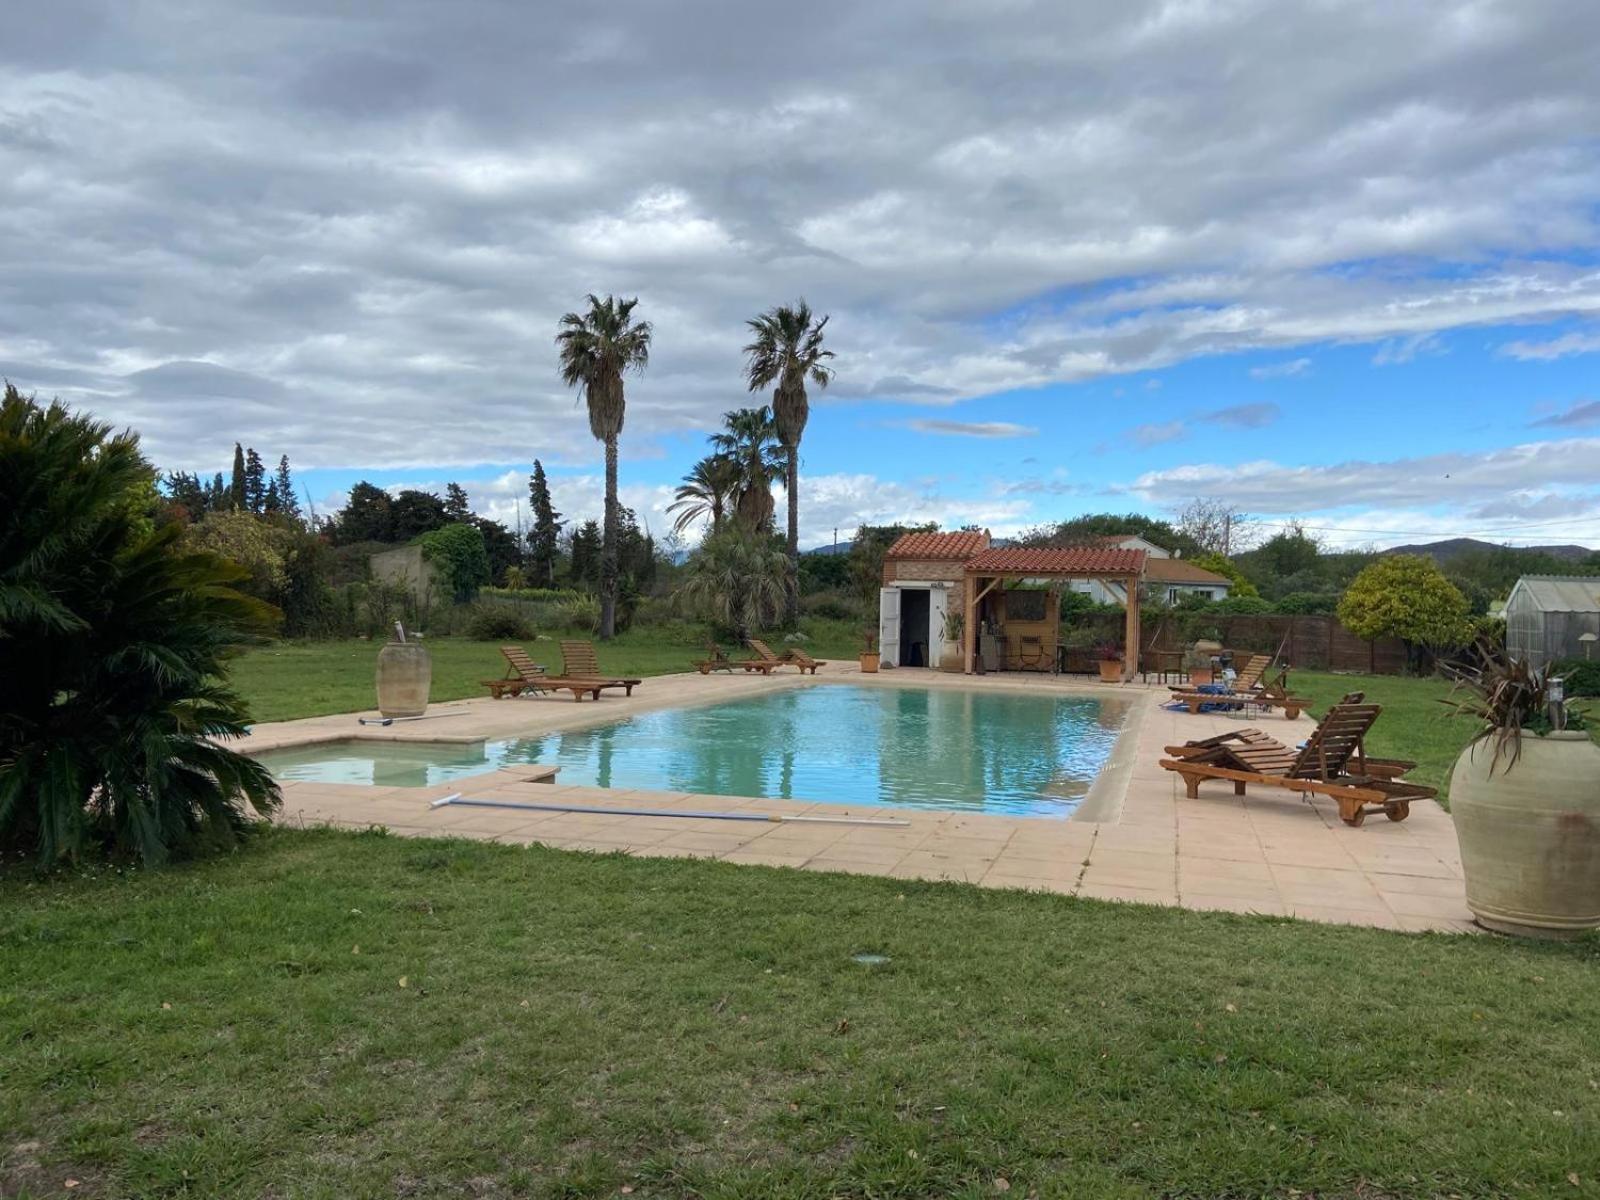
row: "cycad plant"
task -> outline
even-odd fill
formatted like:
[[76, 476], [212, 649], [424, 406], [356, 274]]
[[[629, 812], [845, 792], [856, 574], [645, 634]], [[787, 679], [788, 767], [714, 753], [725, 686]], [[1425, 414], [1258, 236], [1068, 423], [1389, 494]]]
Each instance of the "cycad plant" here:
[[0, 405], [0, 680], [0, 850], [32, 852], [46, 864], [74, 858], [97, 846], [152, 862], [236, 841], [255, 819], [278, 806], [279, 791], [265, 768], [217, 742], [244, 734], [248, 713], [224, 681], [228, 656], [270, 628], [275, 611], [234, 588], [245, 572], [210, 553], [181, 550], [176, 525], [155, 529], [146, 514], [155, 476], [130, 432], [111, 436], [110, 427], [55, 403], [43, 407], [8, 385]]
[[590, 293], [585, 313], [568, 312], [560, 320], [557, 338], [562, 377], [567, 386], [579, 388], [586, 403], [592, 435], [605, 447], [605, 503], [601, 565], [601, 612], [599, 637], [605, 641], [614, 635], [618, 579], [619, 528], [617, 447], [625, 416], [624, 374], [643, 371], [647, 365], [652, 333], [650, 323], [632, 319], [638, 299], [619, 300], [609, 295], [603, 300]]
[[755, 337], [746, 347], [745, 377], [752, 393], [774, 384], [772, 407], [778, 438], [784, 448], [788, 515], [787, 552], [790, 564], [786, 605], [786, 622], [792, 626], [798, 620], [798, 471], [800, 446], [809, 413], [806, 381], [825, 389], [835, 372], [828, 362], [834, 355], [822, 345], [827, 316], [815, 319], [804, 299], [792, 306], [780, 305], [747, 322]]

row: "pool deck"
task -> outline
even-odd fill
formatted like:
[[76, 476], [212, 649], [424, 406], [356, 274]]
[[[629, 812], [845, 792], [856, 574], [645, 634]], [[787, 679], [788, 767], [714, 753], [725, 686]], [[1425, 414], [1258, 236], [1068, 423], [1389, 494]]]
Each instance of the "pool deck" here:
[[[1115, 695], [1134, 701], [1128, 725], [1096, 788], [1072, 821], [833, 804], [587, 788], [536, 780], [540, 767], [511, 768], [431, 788], [388, 788], [312, 783], [286, 783], [280, 822], [366, 828], [377, 824], [408, 836], [451, 836], [653, 856], [712, 857], [728, 862], [1031, 889], [1102, 899], [1280, 916], [1409, 931], [1473, 931], [1452, 819], [1433, 801], [1412, 802], [1410, 819], [1397, 823], [1371, 816], [1360, 829], [1343, 826], [1332, 803], [1263, 787], [1239, 798], [1225, 782], [1206, 783], [1198, 800], [1185, 800], [1179, 778], [1158, 766], [1163, 746], [1249, 724], [1290, 742], [1303, 739], [1314, 725], [1309, 717], [1196, 715], [1161, 708], [1167, 688], [1017, 674], [969, 678], [911, 669], [863, 676], [851, 664], [826, 666], [817, 682], [785, 671], [773, 677], [684, 674], [649, 678], [629, 698], [472, 700], [432, 705], [429, 720], [361, 727], [355, 713], [258, 726], [239, 748], [247, 752], [361, 737], [401, 741], [474, 741], [579, 728], [647, 711], [759, 695], [780, 688], [847, 682], [867, 685], [1015, 689], [1041, 694]], [[546, 812], [453, 805], [433, 810], [431, 801], [449, 794], [503, 802], [904, 820], [903, 827]]]

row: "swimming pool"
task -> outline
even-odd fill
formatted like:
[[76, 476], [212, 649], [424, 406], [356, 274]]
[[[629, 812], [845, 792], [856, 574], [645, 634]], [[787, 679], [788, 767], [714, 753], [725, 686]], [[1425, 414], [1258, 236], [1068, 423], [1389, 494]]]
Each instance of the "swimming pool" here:
[[435, 785], [506, 766], [540, 764], [560, 766], [558, 782], [618, 789], [655, 789], [713, 795], [805, 799], [864, 805], [887, 805], [1039, 816], [1069, 816], [1087, 792], [1115, 745], [1129, 706], [1116, 698], [1029, 695], [1010, 692], [832, 684], [789, 689], [759, 698], [640, 714], [611, 724], [528, 737], [465, 744], [352, 741], [265, 752], [257, 756], [279, 779], [396, 786]]

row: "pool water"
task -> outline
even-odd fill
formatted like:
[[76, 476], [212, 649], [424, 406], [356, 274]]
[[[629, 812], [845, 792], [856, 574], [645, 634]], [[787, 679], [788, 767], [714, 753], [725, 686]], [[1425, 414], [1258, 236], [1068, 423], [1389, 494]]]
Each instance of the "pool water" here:
[[467, 744], [354, 741], [264, 752], [258, 756], [279, 779], [391, 786], [432, 786], [502, 767], [530, 764], [559, 765], [558, 782], [618, 789], [652, 789], [714, 795], [805, 799], [862, 805], [887, 805], [1039, 816], [1068, 816], [1086, 794], [1116, 742], [1128, 707], [1117, 699], [941, 689], [889, 688], [831, 685], [788, 689], [755, 699], [653, 712], [586, 729]]

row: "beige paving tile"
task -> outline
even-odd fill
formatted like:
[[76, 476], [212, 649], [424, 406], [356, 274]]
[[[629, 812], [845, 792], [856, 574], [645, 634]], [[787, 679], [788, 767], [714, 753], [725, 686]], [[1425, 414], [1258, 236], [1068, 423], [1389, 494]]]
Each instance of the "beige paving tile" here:
[[1457, 896], [1434, 896], [1405, 892], [1384, 891], [1380, 894], [1389, 909], [1399, 915], [1467, 921], [1472, 917], [1466, 905], [1464, 894]]
[[1291, 904], [1287, 915], [1300, 919], [1321, 923], [1355, 925], [1391, 929], [1402, 929], [1401, 920], [1386, 909], [1370, 909]]
[[1020, 890], [1048, 892], [1058, 894], [1072, 894], [1076, 887], [1076, 879], [1069, 880], [1042, 878], [1029, 874], [1013, 874], [992, 870], [980, 880], [982, 886]]
[[1483, 934], [1487, 932], [1473, 921], [1398, 914], [1399, 928], [1409, 932], [1434, 932], [1460, 934]]
[[784, 854], [772, 852], [763, 852], [752, 847], [733, 851], [721, 856], [723, 861], [743, 864], [798, 868], [804, 866], [813, 856], [806, 854]]
[[1266, 896], [1220, 894], [1184, 891], [1180, 894], [1183, 907], [1204, 911], [1214, 911], [1273, 916], [1289, 916], [1288, 908], [1276, 895]]
[[1082, 883], [1087, 886], [1122, 888], [1176, 892], [1175, 874], [1171, 871], [1155, 871], [1130, 868], [1103, 868], [1091, 863], [1082, 876]]
[[1451, 875], [1434, 876], [1411, 874], [1399, 874], [1383, 871], [1366, 871], [1367, 879], [1385, 893], [1408, 893], [1432, 896], [1464, 897], [1464, 883], [1459, 877]]
[[1176, 905], [1176, 892], [1155, 888], [1143, 888], [1097, 884], [1086, 881], [1073, 893], [1080, 897], [1091, 899], [1152, 904], [1170, 906]]

